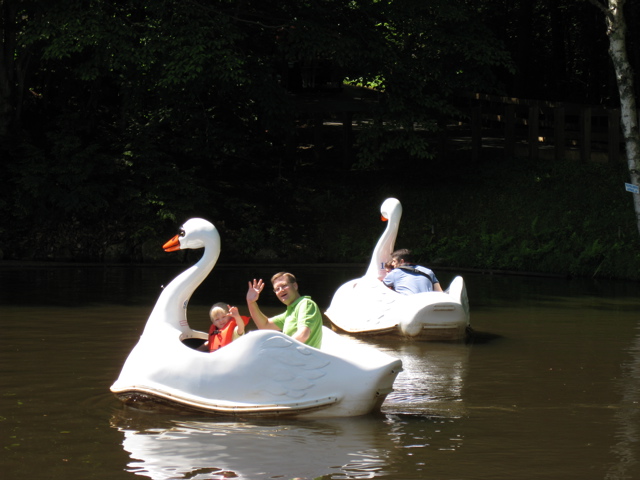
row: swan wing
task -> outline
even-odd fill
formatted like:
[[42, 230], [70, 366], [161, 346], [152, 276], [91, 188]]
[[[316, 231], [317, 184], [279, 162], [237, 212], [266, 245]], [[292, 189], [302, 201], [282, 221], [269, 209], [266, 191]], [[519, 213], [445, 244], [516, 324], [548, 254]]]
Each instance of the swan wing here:
[[330, 306], [326, 313], [327, 317], [337, 326], [341, 329], [351, 333], [384, 331], [395, 328], [398, 324], [400, 319], [396, 313], [398, 306], [403, 300], [403, 296], [391, 290], [378, 280], [364, 277], [348, 282], [340, 287], [334, 296]]

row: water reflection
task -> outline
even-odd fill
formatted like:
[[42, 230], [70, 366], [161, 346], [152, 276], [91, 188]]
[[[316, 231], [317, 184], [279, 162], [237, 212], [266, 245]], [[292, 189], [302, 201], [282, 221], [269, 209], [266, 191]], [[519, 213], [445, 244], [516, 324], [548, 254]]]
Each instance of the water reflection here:
[[315, 478], [329, 475], [333, 478], [372, 478], [385, 472], [395, 447], [388, 422], [369, 417], [316, 421], [253, 421], [249, 423], [235, 421], [191, 420], [168, 420], [161, 424], [141, 426], [150, 419], [141, 417], [114, 416], [112, 423], [124, 434], [123, 447], [131, 456], [128, 471], [157, 480], [178, 478], [211, 479], [234, 477], [245, 478], [265, 478], [273, 476]]
[[309, 420], [253, 420], [249, 422], [206, 419], [178, 419], [145, 414], [131, 409], [124, 409], [112, 417], [112, 425], [123, 434], [122, 448], [131, 456], [126, 471], [158, 480], [183, 478], [216, 480], [231, 477], [245, 479], [270, 478], [340, 479], [393, 478], [399, 465], [415, 464], [415, 470], [420, 471], [438, 451], [452, 451], [462, 447], [462, 436], [452, 433], [456, 423], [452, 420], [437, 417], [402, 415], [367, 416], [337, 419]]
[[394, 384], [394, 390], [383, 405], [383, 412], [388, 413], [430, 415], [440, 415], [448, 417], [459, 417], [465, 414], [465, 408], [463, 392], [464, 382], [467, 373], [471, 346], [460, 343], [449, 344], [414, 342], [399, 340], [379, 339], [377, 345], [380, 349], [403, 360], [403, 370]]

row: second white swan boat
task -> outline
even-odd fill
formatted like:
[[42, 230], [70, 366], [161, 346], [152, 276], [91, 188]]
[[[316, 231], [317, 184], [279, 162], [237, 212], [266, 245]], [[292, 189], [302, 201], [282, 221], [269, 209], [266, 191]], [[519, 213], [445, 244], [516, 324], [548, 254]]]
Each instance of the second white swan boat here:
[[334, 295], [326, 315], [337, 330], [355, 334], [385, 334], [392, 333], [423, 340], [442, 341], [455, 341], [464, 339], [469, 326], [470, 315], [467, 293], [463, 278], [459, 276], [455, 277], [446, 292], [428, 292], [409, 295], [400, 294], [388, 288], [379, 280], [386, 262], [390, 260], [397, 237], [402, 210], [401, 202], [394, 198], [389, 198], [382, 203], [381, 210], [382, 219], [388, 222], [386, 227], [375, 248], [367, 271], [363, 277], [349, 281], [341, 286]]

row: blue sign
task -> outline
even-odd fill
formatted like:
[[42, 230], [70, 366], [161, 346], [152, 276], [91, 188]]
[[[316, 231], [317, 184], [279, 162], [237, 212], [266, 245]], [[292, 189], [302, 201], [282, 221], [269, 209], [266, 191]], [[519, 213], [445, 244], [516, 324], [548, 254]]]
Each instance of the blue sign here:
[[625, 187], [626, 191], [637, 194], [640, 194], [640, 187], [637, 186], [632, 184], [626, 183], [625, 182]]

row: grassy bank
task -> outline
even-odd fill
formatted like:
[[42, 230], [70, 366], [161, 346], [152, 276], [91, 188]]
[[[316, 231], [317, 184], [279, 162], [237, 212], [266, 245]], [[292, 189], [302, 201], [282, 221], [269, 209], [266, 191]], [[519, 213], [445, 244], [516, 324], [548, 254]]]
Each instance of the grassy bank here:
[[[245, 250], [237, 250], [231, 241], [229, 257], [298, 262], [366, 262], [385, 226], [380, 222], [379, 207], [386, 197], [394, 196], [402, 202], [404, 211], [396, 247], [413, 248], [423, 263], [434, 266], [640, 280], [640, 239], [635, 222], [631, 194], [624, 190], [625, 167], [593, 163], [539, 161], [535, 163], [520, 159], [512, 161], [498, 160], [471, 165], [452, 162], [424, 170], [393, 161], [382, 171], [365, 173], [328, 171], [298, 172], [296, 186], [286, 184], [274, 185], [273, 205], [261, 207], [261, 213], [277, 219], [269, 235], [269, 225], [239, 228]], [[278, 210], [278, 205], [286, 210], [286, 214]]]
[[[423, 264], [440, 268], [468, 269], [640, 280], [640, 243], [631, 196], [623, 187], [628, 178], [625, 165], [549, 161], [503, 160], [501, 153], [495, 158], [472, 164], [465, 156], [448, 156], [439, 161], [423, 162], [390, 155], [378, 171], [342, 170], [340, 159], [282, 160], [257, 159], [252, 163], [225, 164], [219, 171], [192, 179], [193, 186], [180, 184], [175, 202], [163, 198], [162, 208], [173, 208], [159, 223], [159, 213], [139, 217], [109, 205], [104, 221], [89, 222], [85, 220], [52, 222], [46, 227], [28, 217], [12, 226], [17, 243], [5, 234], [5, 261], [50, 261], [120, 263], [146, 263], [170, 261], [160, 247], [186, 218], [198, 216], [212, 220], [220, 232], [222, 241], [221, 263], [267, 263], [290, 264], [367, 263], [385, 225], [380, 220], [380, 206], [387, 197], [397, 197], [404, 207], [396, 247], [413, 249]], [[199, 256], [199, 252], [183, 252], [181, 259], [188, 262]]]
[[[413, 232], [409, 244], [423, 249], [423, 257], [448, 264], [474, 268], [537, 272], [579, 276], [640, 279], [640, 243], [630, 194], [624, 190], [624, 168], [615, 169], [608, 165], [542, 162], [534, 163], [519, 161], [511, 163], [499, 162], [487, 165], [476, 171], [477, 183], [470, 177], [455, 183], [443, 182], [432, 189], [430, 200], [442, 207], [431, 214], [424, 211], [423, 221], [433, 227]], [[417, 192], [405, 201], [408, 210], [414, 202], [419, 203], [421, 195]]]

